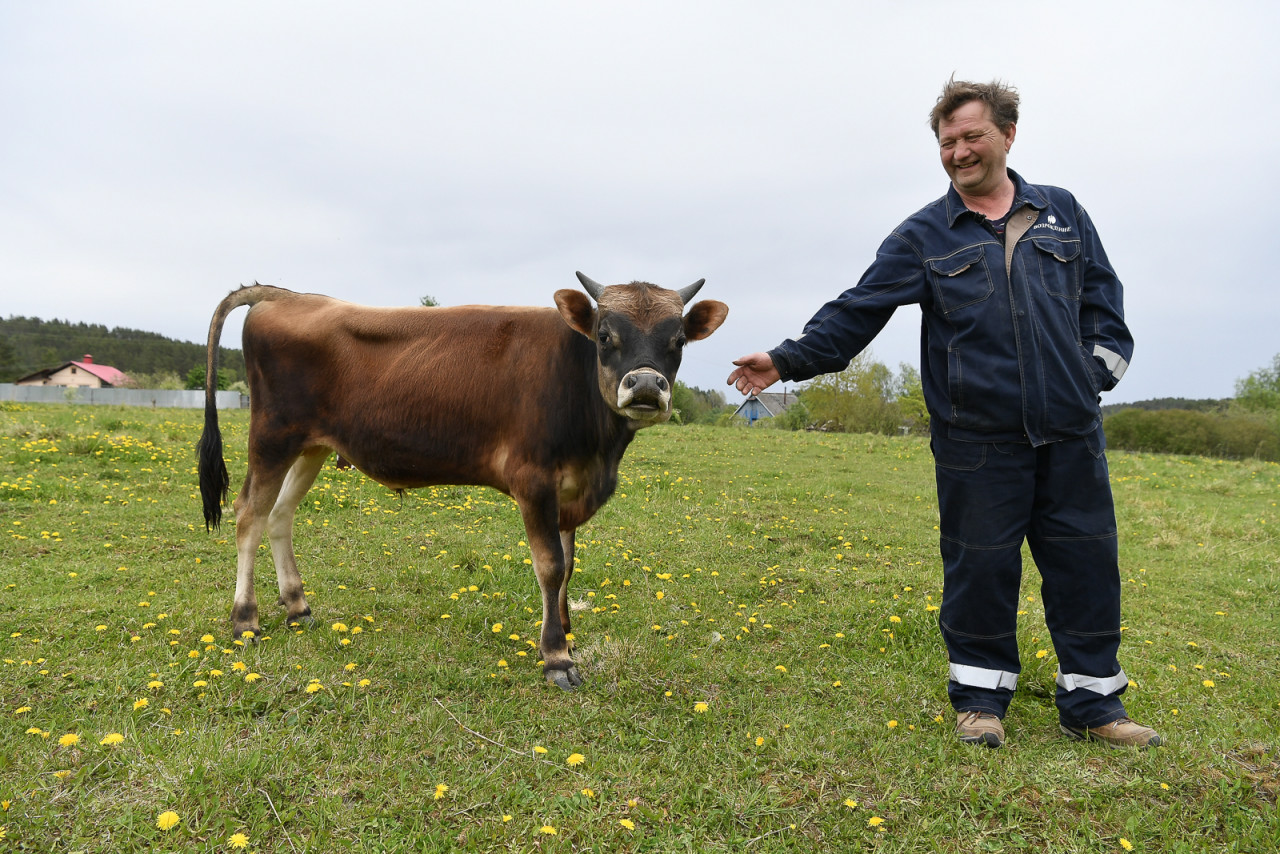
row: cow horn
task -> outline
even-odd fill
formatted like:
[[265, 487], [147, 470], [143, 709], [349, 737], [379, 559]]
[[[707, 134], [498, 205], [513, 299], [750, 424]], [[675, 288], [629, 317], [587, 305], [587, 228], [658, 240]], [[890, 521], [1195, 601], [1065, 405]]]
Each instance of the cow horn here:
[[682, 303], [687, 305], [705, 283], [705, 277], [689, 286], [678, 291], [678, 293], [682, 300]]
[[590, 295], [594, 299], [599, 303], [604, 287], [604, 286], [596, 282], [579, 271], [575, 273], [584, 288]]

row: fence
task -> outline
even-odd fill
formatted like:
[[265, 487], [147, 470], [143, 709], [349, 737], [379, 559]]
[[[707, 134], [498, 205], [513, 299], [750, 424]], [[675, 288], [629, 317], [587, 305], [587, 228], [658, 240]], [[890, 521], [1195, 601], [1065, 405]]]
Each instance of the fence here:
[[[0, 386], [0, 402], [45, 403], [64, 403], [94, 405], [127, 406], [151, 408], [204, 408], [205, 394], [204, 390], [161, 390], [44, 386], [22, 386], [3, 382]], [[217, 409], [233, 409], [248, 408], [249, 397], [237, 391], [217, 391], [216, 396]]]

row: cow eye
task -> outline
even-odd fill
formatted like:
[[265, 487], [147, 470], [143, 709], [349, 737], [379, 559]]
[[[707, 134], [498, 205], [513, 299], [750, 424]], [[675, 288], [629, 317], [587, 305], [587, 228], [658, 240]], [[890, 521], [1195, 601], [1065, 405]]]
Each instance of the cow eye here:
[[609, 347], [612, 343], [612, 338], [608, 332], [602, 330], [598, 332], [598, 340], [601, 347]]
[[673, 349], [683, 349], [688, 343], [686, 336], [682, 335], [673, 340]]

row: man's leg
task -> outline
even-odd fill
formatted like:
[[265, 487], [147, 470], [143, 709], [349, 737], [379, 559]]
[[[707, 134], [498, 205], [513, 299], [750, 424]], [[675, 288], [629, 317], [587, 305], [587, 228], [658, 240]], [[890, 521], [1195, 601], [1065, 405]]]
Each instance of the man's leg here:
[[1120, 583], [1116, 521], [1101, 429], [1092, 437], [1055, 443], [1041, 448], [1034, 513], [1028, 539], [1041, 576], [1046, 619], [1059, 663], [1056, 698], [1063, 730], [1078, 737], [1113, 723], [1106, 733], [1136, 744], [1160, 743], [1154, 731], [1127, 722], [1127, 715], [1120, 697], [1129, 682], [1117, 659], [1120, 642]]
[[1000, 445], [960, 442], [935, 437], [933, 442], [940, 511], [940, 547], [944, 569], [944, 589], [939, 622], [950, 660], [948, 694], [956, 712], [983, 712], [1003, 718], [1013, 695], [1020, 669], [1016, 636], [1016, 616], [1022, 567], [1021, 546], [1026, 533], [1034, 484], [1034, 453], [1029, 445]]

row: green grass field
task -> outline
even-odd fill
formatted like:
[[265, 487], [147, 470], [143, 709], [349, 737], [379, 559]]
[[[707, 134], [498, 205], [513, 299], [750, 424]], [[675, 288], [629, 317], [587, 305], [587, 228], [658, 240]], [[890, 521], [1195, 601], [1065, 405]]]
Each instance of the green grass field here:
[[[301, 632], [284, 624], [265, 547], [257, 571], [265, 638], [247, 647], [229, 637], [234, 573], [233, 525], [206, 534], [194, 483], [199, 412], [8, 405], [0, 423], [0, 851], [921, 851], [1274, 851], [1280, 848], [1280, 510], [1280, 465], [1112, 452], [1111, 465], [1121, 524], [1128, 711], [1162, 732], [1168, 746], [1143, 753], [1072, 742], [1059, 735], [1052, 699], [1055, 662], [1030, 561], [1020, 633], [1024, 669], [1001, 752], [958, 744], [945, 694], [946, 661], [934, 613], [942, 597], [931, 458], [924, 439], [661, 426], [641, 433], [623, 463], [620, 492], [580, 534], [573, 590], [577, 658], [588, 684], [570, 694], [543, 683], [536, 650], [540, 603], [515, 504], [493, 491], [449, 486], [397, 495], [355, 473], [327, 466], [300, 510], [295, 544], [317, 625]], [[233, 488], [243, 480], [246, 412], [222, 416]]]

